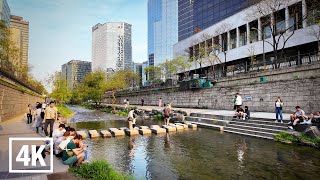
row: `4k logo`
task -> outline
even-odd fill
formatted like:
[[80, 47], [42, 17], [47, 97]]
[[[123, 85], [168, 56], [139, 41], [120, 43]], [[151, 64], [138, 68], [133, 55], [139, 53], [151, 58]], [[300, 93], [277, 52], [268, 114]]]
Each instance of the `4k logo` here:
[[[9, 172], [12, 173], [53, 173], [53, 138], [9, 138]], [[45, 153], [46, 149], [50, 149], [50, 162], [45, 163]], [[44, 142], [47, 142], [45, 146]]]

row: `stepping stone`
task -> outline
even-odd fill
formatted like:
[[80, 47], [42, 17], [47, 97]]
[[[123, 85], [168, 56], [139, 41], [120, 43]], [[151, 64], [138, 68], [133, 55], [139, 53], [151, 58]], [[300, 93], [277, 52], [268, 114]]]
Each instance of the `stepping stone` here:
[[161, 126], [165, 129], [166, 129], [167, 132], [172, 132], [177, 130], [175, 127], [167, 125], [165, 125]]
[[139, 127], [135, 127], [135, 128], [132, 129], [134, 130], [139, 130]]
[[138, 130], [131, 129], [133, 130], [126, 129], [125, 131], [126, 135], [130, 136], [137, 135], [139, 134]]
[[86, 139], [87, 137], [87, 135], [85, 131], [76, 131], [76, 133], [81, 135], [83, 139]]
[[101, 136], [104, 137], [112, 137], [111, 133], [107, 130], [103, 130], [101, 131], [100, 132]]
[[150, 128], [152, 132], [153, 133], [157, 134], [166, 133], [166, 129], [162, 128], [158, 125], [151, 125]]
[[129, 128], [126, 127], [120, 127], [119, 130], [122, 130], [124, 131]]
[[189, 128], [193, 128], [193, 129], [197, 128], [197, 125], [195, 124], [187, 123], [187, 124]]
[[95, 138], [99, 137], [99, 133], [95, 130], [89, 130], [89, 134], [91, 138]]
[[141, 128], [143, 129], [139, 129], [139, 133], [142, 135], [150, 134], [153, 132], [148, 128], [149, 129], [145, 128]]
[[122, 130], [120, 130], [116, 128], [109, 128], [109, 130], [113, 136], [124, 136], [125, 134], [126, 133]]
[[184, 127], [179, 125], [171, 124], [170, 122], [169, 126], [171, 126], [175, 128], [176, 128], [177, 132], [178, 131], [184, 130]]
[[149, 127], [147, 126], [140, 126], [140, 129], [149, 129]]
[[175, 123], [175, 125], [183, 126], [185, 128], [183, 129], [188, 129], [188, 125], [186, 124], [179, 123]]

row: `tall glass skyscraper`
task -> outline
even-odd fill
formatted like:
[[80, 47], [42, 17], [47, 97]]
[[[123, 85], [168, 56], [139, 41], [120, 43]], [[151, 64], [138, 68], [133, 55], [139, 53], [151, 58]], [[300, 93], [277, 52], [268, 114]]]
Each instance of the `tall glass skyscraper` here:
[[178, 0], [179, 12], [179, 31], [179, 41], [183, 40], [204, 29], [232, 15], [248, 7], [249, 5], [248, 0]]
[[148, 58], [149, 66], [157, 65], [173, 58], [173, 45], [178, 42], [178, 0], [148, 0]]

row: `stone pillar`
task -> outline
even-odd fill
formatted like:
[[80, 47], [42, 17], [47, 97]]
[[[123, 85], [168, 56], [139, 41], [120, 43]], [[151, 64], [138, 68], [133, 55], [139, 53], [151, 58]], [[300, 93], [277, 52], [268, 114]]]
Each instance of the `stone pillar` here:
[[228, 31], [227, 34], [227, 46], [228, 48], [226, 49], [231, 50], [231, 44], [230, 35], [230, 31]]
[[224, 51], [223, 50], [222, 44], [223, 46], [222, 41], [222, 35], [220, 33], [218, 37], [219, 37], [219, 38], [220, 52]]
[[261, 20], [259, 17], [258, 22], [258, 40], [261, 41], [262, 39], [262, 30], [263, 32]]
[[246, 39], [247, 43], [246, 42], [247, 45], [251, 43], [250, 40], [250, 30], [251, 32], [250, 28], [250, 24], [248, 22], [246, 25], [246, 29], [247, 41]]
[[289, 10], [288, 5], [285, 9], [285, 20], [286, 30], [287, 34], [290, 30], [289, 31], [290, 26], [289, 22], [290, 18], [289, 14]]
[[236, 48], [240, 47], [240, 30], [238, 26], [236, 29]]
[[307, 15], [307, 7], [306, 0], [302, 0], [302, 17], [303, 21], [302, 24], [303, 28], [306, 28], [307, 26], [307, 17], [306, 19]]

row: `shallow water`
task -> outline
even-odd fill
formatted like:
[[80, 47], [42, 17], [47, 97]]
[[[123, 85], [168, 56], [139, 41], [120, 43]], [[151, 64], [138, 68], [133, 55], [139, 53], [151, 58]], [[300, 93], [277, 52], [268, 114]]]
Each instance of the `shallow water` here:
[[[281, 144], [268, 140], [261, 139], [242, 136], [229, 133], [221, 133], [214, 130], [198, 128], [197, 130], [186, 130], [168, 135], [158, 135], [114, 138], [108, 138], [88, 139], [84, 142], [89, 145], [89, 159], [105, 159], [109, 162], [117, 169], [134, 175], [135, 177], [143, 179], [320, 179], [320, 151], [315, 148]], [[97, 111], [84, 110], [80, 108], [70, 107], [78, 113], [74, 116], [73, 125], [80, 129], [107, 129], [111, 127], [122, 127], [126, 126], [125, 118], [121, 118]], [[138, 121], [137, 125], [142, 125], [158, 124], [149, 120]]]

